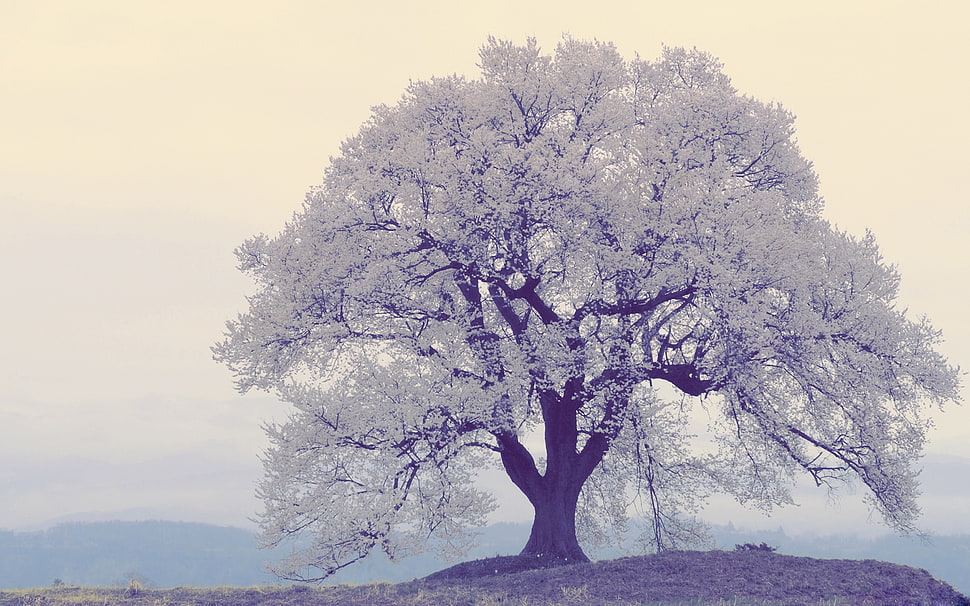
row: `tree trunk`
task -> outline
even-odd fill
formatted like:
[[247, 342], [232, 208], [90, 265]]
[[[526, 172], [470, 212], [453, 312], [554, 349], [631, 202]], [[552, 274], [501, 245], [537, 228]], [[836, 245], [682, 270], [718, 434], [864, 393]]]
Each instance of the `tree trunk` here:
[[549, 478], [544, 478], [539, 489], [530, 499], [534, 508], [534, 519], [529, 540], [520, 555], [583, 562], [589, 561], [578, 542], [575, 521], [576, 509], [579, 492], [579, 486], [574, 489], [568, 486], [553, 486]]
[[607, 441], [602, 435], [591, 436], [582, 450], [577, 453], [576, 406], [566, 406], [560, 399], [550, 395], [543, 402], [543, 410], [547, 459], [545, 473], [540, 474], [531, 455], [512, 432], [498, 435], [503, 465], [511, 480], [525, 495], [534, 507], [534, 520], [530, 537], [521, 555], [572, 561], [590, 561], [578, 543], [575, 518], [578, 500], [583, 485], [606, 451]]

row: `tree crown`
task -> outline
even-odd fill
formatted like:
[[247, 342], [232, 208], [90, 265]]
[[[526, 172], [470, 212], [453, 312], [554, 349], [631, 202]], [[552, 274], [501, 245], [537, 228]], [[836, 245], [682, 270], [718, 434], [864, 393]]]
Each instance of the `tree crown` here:
[[[787, 501], [788, 477], [802, 469], [822, 485], [854, 475], [868, 487], [873, 505], [897, 528], [911, 528], [916, 514], [914, 463], [926, 435], [925, 405], [958, 399], [957, 372], [933, 349], [940, 336], [925, 320], [913, 322], [895, 307], [898, 273], [883, 261], [871, 235], [855, 239], [825, 222], [812, 168], [797, 150], [791, 113], [738, 94], [711, 55], [667, 48], [658, 61], [624, 60], [610, 44], [566, 39], [547, 57], [532, 39], [520, 46], [491, 38], [480, 53], [481, 79], [451, 77], [413, 83], [397, 106], [381, 107], [330, 163], [323, 184], [309, 191], [303, 208], [278, 237], [255, 236], [237, 250], [242, 266], [260, 285], [249, 312], [232, 322], [214, 353], [236, 373], [238, 387], [274, 390], [296, 407], [289, 423], [267, 427], [274, 446], [266, 457], [264, 536], [269, 543], [306, 528], [317, 534], [313, 547], [288, 564], [291, 571], [309, 565], [329, 572], [382, 546], [388, 553], [432, 539], [445, 549], [459, 547], [463, 527], [481, 523], [494, 500], [473, 487], [474, 471], [497, 453], [526, 496], [563, 461], [581, 470], [579, 519], [595, 532], [604, 518], [621, 525], [636, 494], [654, 521], [651, 538], [658, 548], [679, 538], [677, 522], [713, 488], [762, 505]], [[689, 412], [699, 405], [717, 412], [717, 447], [701, 453], [690, 448]], [[663, 382], [685, 398], [672, 400], [653, 387]], [[544, 435], [537, 460], [529, 451], [535, 431]]]

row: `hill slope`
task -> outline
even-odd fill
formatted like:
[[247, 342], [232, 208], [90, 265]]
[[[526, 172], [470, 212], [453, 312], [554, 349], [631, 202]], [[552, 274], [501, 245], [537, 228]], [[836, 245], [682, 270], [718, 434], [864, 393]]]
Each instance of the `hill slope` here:
[[146, 606], [162, 604], [169, 606], [307, 606], [314, 605], [433, 606], [483, 605], [574, 606], [593, 604], [600, 606], [828, 606], [832, 604], [866, 606], [970, 606], [970, 600], [922, 570], [873, 560], [827, 560], [782, 555], [768, 552], [709, 552], [679, 552], [541, 569], [531, 568], [542, 563], [518, 556], [487, 559], [462, 564], [422, 579], [395, 585], [334, 586], [312, 589], [307, 586], [147, 590], [137, 587], [106, 589], [65, 588], [36, 590], [0, 591], [0, 606], [39, 604], [50, 606], [76, 606], [112, 604], [119, 606]]
[[898, 606], [922, 605], [933, 606], [951, 605], [970, 606], [970, 600], [924, 570], [875, 560], [845, 560], [799, 557], [755, 550], [751, 551], [683, 551], [503, 574], [499, 571], [521, 564], [522, 558], [498, 558], [462, 564], [416, 582], [431, 588], [459, 584], [502, 599], [528, 597], [552, 604], [569, 596], [581, 596], [590, 603], [614, 604], [695, 601], [710, 602], [733, 600], [778, 603], [787, 606], [808, 605], [817, 606], [821, 600], [847, 604]]

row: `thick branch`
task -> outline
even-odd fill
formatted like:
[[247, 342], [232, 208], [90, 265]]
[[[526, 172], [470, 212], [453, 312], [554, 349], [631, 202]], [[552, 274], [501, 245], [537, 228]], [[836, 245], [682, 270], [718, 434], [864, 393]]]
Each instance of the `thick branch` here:
[[486, 329], [482, 304], [482, 299], [478, 279], [467, 275], [466, 271], [458, 270], [455, 274], [455, 282], [467, 303], [470, 329], [467, 334], [466, 339], [469, 345], [483, 363], [489, 382], [500, 382], [505, 374], [505, 370], [497, 342], [499, 338], [496, 334]]
[[500, 279], [492, 280], [491, 283], [500, 288], [510, 301], [519, 299], [524, 300], [529, 304], [532, 309], [538, 313], [541, 320], [547, 325], [556, 323], [561, 321], [560, 316], [549, 306], [543, 301], [536, 291], [536, 288], [540, 282], [539, 278], [532, 277], [527, 278], [522, 286], [516, 289], [511, 288], [504, 280]]
[[542, 478], [536, 466], [535, 461], [530, 452], [521, 443], [513, 432], [509, 431], [493, 432], [498, 442], [501, 458], [504, 468], [512, 481], [526, 496], [533, 503], [540, 490], [540, 485]]
[[666, 364], [648, 367], [642, 370], [644, 376], [649, 379], [658, 379], [667, 381], [689, 396], [700, 396], [716, 388], [714, 380], [702, 378], [693, 364]]
[[621, 368], [612, 368], [604, 370], [597, 378], [590, 382], [590, 390], [594, 391], [605, 385], [613, 385], [620, 381], [624, 381], [632, 384], [652, 380], [664, 380], [670, 383], [688, 395], [695, 396], [702, 395], [716, 389], [717, 385], [712, 379], [702, 378], [693, 364], [652, 364]]
[[528, 316], [521, 318], [516, 312], [500, 287], [496, 284], [489, 284], [489, 291], [493, 302], [505, 321], [509, 326], [516, 337], [520, 336], [526, 328]]
[[578, 323], [590, 315], [603, 316], [627, 316], [646, 313], [669, 301], [678, 300], [685, 300], [691, 297], [696, 290], [692, 285], [678, 290], [670, 291], [664, 289], [655, 297], [646, 300], [636, 299], [624, 299], [611, 303], [598, 299], [587, 303], [576, 310], [573, 319], [573, 323]]

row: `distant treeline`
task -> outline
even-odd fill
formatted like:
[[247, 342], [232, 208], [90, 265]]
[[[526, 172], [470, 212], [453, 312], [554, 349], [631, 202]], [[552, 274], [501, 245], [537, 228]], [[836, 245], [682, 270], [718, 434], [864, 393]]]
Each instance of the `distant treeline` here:
[[[127, 522], [69, 522], [44, 531], [28, 532], [0, 531], [0, 588], [46, 587], [55, 584], [94, 586], [127, 585], [133, 579], [144, 585], [159, 587], [193, 586], [197, 587], [271, 585], [280, 581], [266, 569], [266, 562], [284, 557], [287, 546], [274, 551], [259, 550], [254, 533], [244, 529], [196, 523], [159, 521]], [[423, 576], [450, 565], [428, 554], [392, 564], [382, 557], [370, 558], [332, 578], [334, 583], [361, 583], [384, 580], [395, 582]], [[528, 537], [529, 527], [515, 524], [497, 524], [486, 529], [470, 559], [517, 553]]]
[[268, 584], [275, 579], [264, 570], [266, 554], [259, 551], [252, 533], [242, 529], [201, 524], [153, 521], [149, 522], [108, 522], [63, 524], [45, 531], [21, 533], [0, 531], [0, 587], [8, 588], [48, 586], [56, 582], [73, 585], [99, 586], [127, 584], [132, 577], [161, 587], [182, 585], [203, 586]]
[[[243, 529], [194, 523], [153, 521], [149, 522], [116, 522], [72, 523], [37, 532], [0, 532], [0, 588], [42, 587], [57, 584], [93, 586], [127, 585], [133, 579], [144, 585], [162, 587], [191, 586], [197, 587], [271, 585], [279, 581], [265, 570], [265, 562], [281, 557], [283, 553], [259, 550], [253, 533]], [[875, 559], [923, 568], [965, 594], [970, 594], [970, 536], [940, 536], [925, 540], [888, 536], [872, 540], [846, 536], [789, 537], [780, 530], [750, 532], [728, 527], [714, 527], [714, 537], [719, 548], [732, 549], [737, 545], [764, 543], [781, 553], [822, 558]], [[397, 582], [422, 577], [453, 564], [425, 554], [393, 564], [380, 557], [370, 558], [332, 578], [333, 583]], [[517, 553], [528, 537], [528, 525], [504, 523], [485, 528], [467, 560]], [[604, 559], [624, 555], [620, 550], [590, 554]]]

